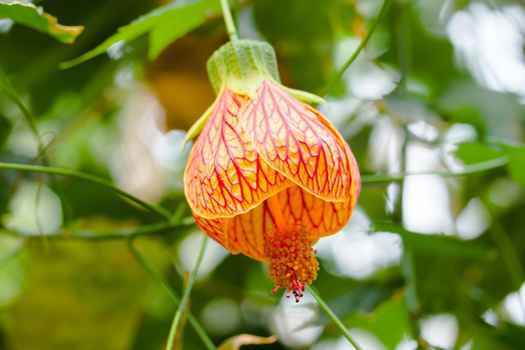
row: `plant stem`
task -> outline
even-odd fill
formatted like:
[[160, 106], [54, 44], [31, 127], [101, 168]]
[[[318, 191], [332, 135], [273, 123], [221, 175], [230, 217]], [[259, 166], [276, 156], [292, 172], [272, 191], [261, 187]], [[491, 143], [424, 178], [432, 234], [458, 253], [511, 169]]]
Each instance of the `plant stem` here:
[[409, 173], [389, 174], [379, 174], [362, 176], [361, 181], [364, 184], [382, 184], [394, 182], [402, 182], [406, 177], [414, 176], [435, 175], [445, 177], [460, 177], [488, 171], [502, 167], [508, 164], [508, 157], [502, 157], [496, 159], [466, 166], [464, 170], [453, 172], [442, 171], [420, 172]]
[[[146, 260], [143, 256], [134, 245], [134, 240], [129, 238], [128, 245], [129, 251], [142, 268], [158, 283], [164, 288], [171, 298], [175, 305], [179, 305], [180, 299], [176, 292], [173, 289], [163, 278]], [[201, 339], [204, 344], [208, 350], [217, 350], [217, 349], [209, 337], [204, 329], [200, 324], [198, 320], [195, 318], [191, 312], [188, 312], [188, 320], [190, 324]]]
[[367, 34], [358, 47], [350, 57], [343, 65], [340, 69], [332, 78], [327, 85], [324, 90], [323, 96], [329, 94], [334, 85], [341, 79], [345, 72], [350, 66], [357, 58], [361, 52], [366, 46], [371, 37], [375, 31], [386, 11], [391, 0], [384, 0], [384, 1], [375, 20], [372, 24]]
[[346, 327], [342, 322], [337, 316], [324, 301], [321, 297], [311, 286], [307, 286], [306, 289], [313, 297], [316, 301], [320, 307], [326, 314], [336, 325], [342, 332], [344, 336], [349, 342], [356, 350], [363, 350], [359, 345], [352, 337]]
[[[149, 225], [139, 226], [139, 227], [108, 232], [95, 232], [84, 230], [76, 230], [64, 229], [62, 232], [45, 235], [46, 239], [51, 240], [76, 240], [97, 242], [102, 241], [110, 241], [134, 238], [155, 235], [170, 231], [188, 228], [193, 226], [193, 224], [158, 223]], [[2, 234], [23, 239], [40, 239], [42, 236], [33, 235], [29, 235], [8, 229], [0, 229], [0, 234]]]
[[229, 4], [229, 0], [220, 0], [221, 2], [221, 6], [224, 19], [228, 35], [229, 35], [230, 41], [234, 42], [238, 40], [239, 39], [238, 35], [233, 18]]
[[34, 116], [22, 101], [15, 89], [9, 80], [4, 72], [0, 69], [0, 88], [5, 94], [18, 108], [25, 119], [27, 124], [29, 127], [37, 143], [38, 150], [38, 154], [36, 158], [42, 156], [44, 160], [44, 163], [48, 164], [45, 152], [45, 147], [39, 134]]
[[178, 308], [175, 314], [171, 327], [167, 343], [166, 350], [174, 350], [174, 341], [180, 321], [183, 315], [186, 310], [189, 299], [193, 285], [195, 281], [199, 267], [202, 262], [208, 241], [208, 237], [204, 235], [195, 265], [190, 274], [187, 285], [185, 289], [181, 300]]
[[102, 178], [92, 175], [71, 169], [56, 167], [22, 164], [0, 162], [0, 169], [8, 169], [20, 171], [39, 173], [44, 173], [72, 177], [80, 179], [103, 186], [115, 192], [121, 196], [127, 199], [145, 209], [160, 216], [169, 221], [171, 218], [171, 214], [165, 209], [159, 206], [152, 204], [150, 204], [138, 198], [127, 192], [120, 189], [106, 180]]
[[[129, 193], [122, 190], [102, 178], [71, 169], [55, 167], [0, 162], [0, 169], [8, 169], [26, 172], [45, 173], [76, 178], [94, 183], [108, 188], [125, 198], [146, 209], [166, 219], [170, 220], [171, 214], [164, 208], [145, 202]], [[496, 159], [468, 166], [464, 170], [456, 172], [423, 172], [411, 173], [366, 175], [361, 178], [363, 184], [384, 184], [403, 181], [406, 177], [413, 176], [436, 175], [446, 177], [459, 177], [484, 172], [502, 167], [508, 164], [508, 157], [502, 157]]]
[[[403, 253], [401, 259], [401, 269], [402, 275], [405, 281], [406, 290], [404, 296], [405, 303], [408, 313], [408, 318], [411, 335], [417, 340], [417, 346], [416, 350], [422, 349], [421, 340], [421, 333], [419, 323], [419, 312], [420, 306], [417, 291], [416, 274], [416, 270], [414, 262], [414, 255], [411, 246], [405, 243], [403, 246]], [[400, 170], [405, 173], [407, 166], [407, 154], [410, 138], [410, 134], [406, 125], [403, 125], [403, 141], [400, 153]], [[399, 185], [399, 198], [396, 204], [393, 216], [394, 220], [403, 228], [403, 217], [404, 187], [405, 183], [403, 180]]]

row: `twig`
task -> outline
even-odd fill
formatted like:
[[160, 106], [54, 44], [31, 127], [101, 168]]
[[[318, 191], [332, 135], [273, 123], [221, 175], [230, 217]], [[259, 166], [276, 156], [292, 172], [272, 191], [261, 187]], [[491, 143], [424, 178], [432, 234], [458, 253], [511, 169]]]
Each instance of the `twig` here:
[[329, 94], [334, 84], [336, 84], [342, 77], [351, 64], [354, 62], [365, 47], [372, 36], [385, 13], [391, 0], [384, 0], [383, 4], [375, 20], [372, 24], [367, 34], [358, 47], [350, 57], [343, 65], [340, 69], [332, 78], [327, 85], [323, 91], [323, 96]]
[[[61, 232], [52, 234], [46, 234], [45, 237], [49, 240], [71, 240], [92, 241], [96, 242], [103, 241], [107, 241], [120, 240], [161, 234], [170, 231], [191, 228], [193, 224], [158, 223], [149, 225], [140, 226], [136, 228], [116, 230], [110, 233], [100, 232], [95, 232], [83, 230], [66, 229]], [[42, 237], [38, 235], [30, 235], [4, 228], [5, 229], [0, 229], [0, 235], [6, 235], [18, 238], [27, 239], [38, 239]]]
[[[173, 289], [163, 278], [158, 271], [155, 270], [146, 260], [136, 247], [135, 247], [133, 239], [128, 239], [128, 245], [129, 251], [142, 268], [158, 283], [162, 286], [171, 298], [175, 305], [180, 305], [180, 299], [177, 293]], [[190, 324], [194, 329], [208, 350], [217, 350], [217, 349], [209, 337], [204, 329], [197, 320], [190, 311], [188, 314], [188, 320]]]
[[152, 204], [146, 202], [125, 191], [124, 191], [102, 178], [89, 174], [71, 169], [56, 167], [34, 165], [0, 162], [0, 169], [8, 169], [20, 171], [39, 173], [45, 173], [77, 178], [103, 186], [115, 192], [121, 196], [127, 199], [145, 209], [160, 216], [169, 221], [172, 215], [165, 209], [159, 206]]
[[[400, 265], [403, 277], [405, 281], [406, 289], [404, 296], [405, 303], [408, 313], [410, 330], [414, 338], [418, 340], [417, 350], [422, 348], [420, 339], [421, 332], [419, 322], [419, 314], [420, 306], [417, 292], [416, 273], [412, 248], [408, 244], [403, 244], [403, 252]], [[406, 125], [403, 128], [403, 142], [400, 153], [400, 165], [401, 171], [405, 171], [407, 167], [407, 152], [410, 139], [410, 134]], [[399, 190], [400, 196], [393, 214], [395, 220], [403, 227], [403, 212], [404, 190], [404, 182], [399, 183]]]
[[508, 164], [508, 157], [501, 157], [495, 159], [467, 166], [462, 170], [456, 172], [438, 171], [406, 173], [392, 174], [382, 174], [366, 175], [362, 176], [362, 184], [385, 184], [393, 182], [401, 182], [406, 178], [412, 176], [416, 176], [435, 175], [445, 177], [460, 177], [488, 171], [503, 167]]
[[204, 236], [201, 245], [195, 265], [191, 272], [189, 276], [187, 285], [185, 289], [177, 310], [174, 317], [170, 330], [167, 343], [166, 350], [173, 350], [175, 346], [173, 346], [176, 333], [181, 319], [186, 310], [193, 285], [197, 276], [198, 271], [203, 259], [207, 244], [208, 240], [208, 236]]
[[307, 285], [306, 289], [312, 296], [316, 301], [320, 307], [326, 314], [336, 325], [342, 332], [344, 336], [356, 350], [363, 350], [359, 345], [353, 338], [349, 332], [346, 327], [339, 318], [335, 314], [317, 292], [311, 287]]
[[47, 158], [45, 152], [46, 148], [38, 132], [35, 119], [33, 115], [29, 109], [25, 105], [20, 98], [9, 80], [5, 74], [1, 69], [0, 71], [0, 88], [5, 94], [17, 107], [19, 109], [31, 131], [37, 143], [38, 149], [38, 153], [36, 158], [42, 157], [44, 160], [44, 164], [48, 164]]

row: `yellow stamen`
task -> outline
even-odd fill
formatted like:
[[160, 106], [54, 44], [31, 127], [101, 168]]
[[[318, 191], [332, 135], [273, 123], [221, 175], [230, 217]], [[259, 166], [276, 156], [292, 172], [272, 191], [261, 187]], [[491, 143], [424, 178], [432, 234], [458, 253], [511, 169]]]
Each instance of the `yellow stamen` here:
[[299, 230], [284, 232], [279, 232], [266, 239], [266, 254], [269, 259], [270, 274], [275, 284], [275, 289], [284, 288], [293, 293], [297, 302], [303, 295], [305, 285], [312, 283], [316, 278], [319, 265], [312, 247], [306, 233]]

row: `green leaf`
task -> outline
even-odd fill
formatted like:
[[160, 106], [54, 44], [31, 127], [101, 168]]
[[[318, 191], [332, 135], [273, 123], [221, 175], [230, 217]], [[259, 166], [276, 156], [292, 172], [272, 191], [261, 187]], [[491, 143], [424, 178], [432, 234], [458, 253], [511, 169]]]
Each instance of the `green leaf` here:
[[62, 63], [60, 67], [64, 69], [69, 68], [84, 62], [104, 53], [114, 44], [121, 41], [130, 41], [146, 33], [151, 32], [150, 42], [151, 46], [149, 54], [150, 58], [154, 58], [169, 44], [203, 23], [209, 15], [213, 14], [219, 10], [219, 0], [197, 0], [195, 1], [180, 1], [159, 7], [145, 15], [138, 18], [131, 23], [118, 29], [117, 33], [111, 36], [98, 46], [84, 54], [74, 59]]
[[27, 26], [36, 30], [47, 34], [64, 43], [73, 43], [77, 37], [81, 34], [84, 28], [83, 26], [66, 26], [59, 24], [56, 18], [44, 12], [43, 9], [32, 4], [14, 0], [2, 0], [0, 3], [0, 19], [7, 18], [12, 20], [17, 23]]
[[190, 3], [184, 6], [180, 6], [176, 11], [174, 11], [168, 16], [163, 17], [150, 33], [149, 50], [149, 58], [153, 60], [170, 44], [181, 37], [202, 24], [209, 17], [220, 11], [220, 4], [218, 0], [202, 0], [196, 2]]
[[399, 294], [394, 296], [377, 307], [373, 312], [365, 314], [361, 313], [356, 314], [348, 318], [345, 323], [355, 327], [367, 330], [378, 337], [385, 346], [390, 349], [394, 349], [396, 346], [410, 330], [409, 324], [408, 313], [402, 295]]
[[486, 246], [470, 241], [464, 241], [454, 237], [442, 235], [430, 235], [411, 232], [395, 224], [385, 223], [374, 224], [375, 231], [388, 232], [396, 233], [400, 235], [405, 245], [409, 245], [414, 252], [430, 256], [441, 256], [460, 257], [476, 259], [491, 258], [491, 250]]
[[496, 159], [504, 157], [508, 157], [509, 161], [508, 166], [508, 171], [513, 179], [520, 184], [525, 186], [525, 146], [517, 146], [504, 143], [500, 143], [495, 146], [479, 143], [465, 143], [460, 145], [456, 153], [459, 158], [468, 165]]
[[503, 150], [480, 143], [474, 142], [472, 143], [464, 143], [460, 144], [456, 152], [456, 156], [462, 160], [465, 164], [469, 165], [483, 162], [500, 158], [506, 154]]
[[510, 159], [509, 163], [508, 168], [511, 175], [514, 180], [524, 186], [525, 186], [525, 147], [514, 147], [509, 150]]
[[12, 129], [12, 124], [4, 115], [0, 114], [0, 150], [4, 145]]
[[477, 325], [474, 329], [474, 334], [472, 348], [474, 350], [486, 350], [499, 349], [503, 350], [518, 349], [522, 349], [525, 345], [525, 333], [522, 327], [510, 324], [502, 321], [497, 327], [489, 327], [488, 325], [484, 324]]

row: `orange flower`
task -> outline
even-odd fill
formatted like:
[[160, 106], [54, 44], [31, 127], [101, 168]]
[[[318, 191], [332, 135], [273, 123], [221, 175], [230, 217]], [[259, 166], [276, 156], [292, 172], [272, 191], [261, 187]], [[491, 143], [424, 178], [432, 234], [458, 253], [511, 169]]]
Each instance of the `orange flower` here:
[[312, 96], [280, 86], [276, 75], [274, 50], [267, 44], [248, 41], [233, 44], [229, 43], [212, 56], [208, 65], [211, 78], [218, 92], [218, 97], [204, 118], [206, 122], [198, 139], [193, 146], [185, 172], [185, 192], [197, 224], [202, 230], [234, 254], [241, 253], [267, 263], [276, 288], [284, 288], [293, 293], [297, 300], [302, 296], [305, 284], [310, 284], [317, 276], [318, 264], [312, 247], [321, 237], [336, 233], [347, 223], [357, 200], [360, 188], [360, 178], [357, 164], [347, 144], [326, 118], [313, 108], [297, 99], [293, 95], [310, 100]]

